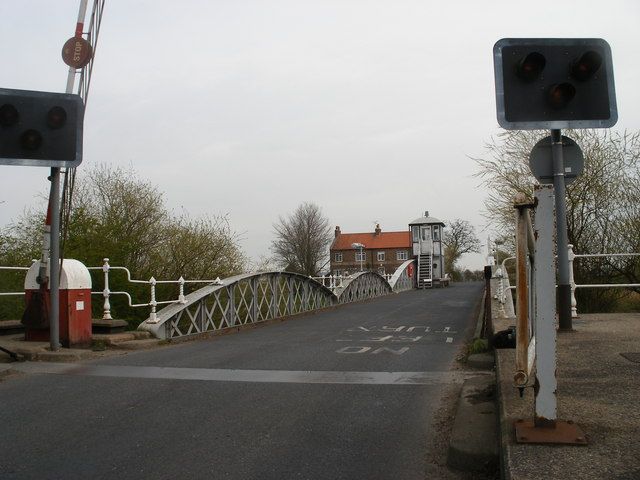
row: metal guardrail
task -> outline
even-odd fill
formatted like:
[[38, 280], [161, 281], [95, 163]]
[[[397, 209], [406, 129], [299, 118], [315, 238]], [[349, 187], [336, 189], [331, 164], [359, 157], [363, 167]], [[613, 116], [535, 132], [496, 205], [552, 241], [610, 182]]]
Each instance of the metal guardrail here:
[[222, 280], [220, 285], [208, 285], [187, 295], [184, 303], [171, 305], [161, 310], [154, 319], [150, 318], [140, 324], [139, 329], [148, 331], [158, 338], [173, 338], [226, 329], [320, 309], [339, 304], [358, 301], [392, 293], [391, 287], [383, 277], [373, 272], [360, 272], [344, 283], [340, 291], [334, 292], [312, 278], [299, 274], [287, 272], [262, 272], [232, 277]]
[[[30, 267], [6, 267], [0, 266], [0, 270], [5, 271], [22, 271], [26, 272], [28, 271]], [[24, 290], [23, 292], [0, 292], [0, 296], [21, 296], [25, 294]]]
[[[150, 315], [140, 327], [166, 338], [186, 335], [235, 326], [239, 323], [253, 323], [282, 316], [291, 315], [335, 304], [353, 302], [414, 288], [411, 267], [415, 260], [405, 261], [393, 275], [382, 276], [373, 272], [363, 272], [347, 277], [326, 276], [313, 278], [286, 272], [264, 272], [242, 275], [221, 280], [187, 280], [181, 277], [177, 280], [158, 280], [152, 277], [148, 280], [133, 279], [129, 268], [109, 265], [109, 259], [105, 258], [102, 267], [86, 267], [90, 270], [103, 272], [103, 289], [90, 292], [103, 297], [103, 320], [112, 320], [110, 298], [115, 295], [126, 297], [130, 308], [150, 307]], [[131, 293], [124, 291], [111, 291], [110, 286], [111, 274], [115, 271], [125, 272], [128, 283], [149, 286], [149, 302], [134, 302]], [[204, 314], [190, 311], [193, 302], [201, 299], [200, 295], [215, 297], [204, 317], [197, 320], [195, 316]], [[178, 286], [178, 298], [158, 301], [156, 288], [162, 284], [173, 284]], [[319, 286], [331, 299], [329, 303], [319, 297], [305, 295], [304, 291], [316, 292]], [[206, 284], [207, 286], [185, 296], [185, 284]], [[30, 267], [0, 267], [4, 270], [28, 271]], [[274, 291], [279, 296], [277, 309], [269, 298]], [[287, 279], [288, 284], [275, 285], [273, 278]], [[168, 320], [165, 332], [151, 325], [165, 324]], [[24, 295], [24, 292], [8, 292], [3, 295]], [[232, 292], [223, 293], [219, 287], [224, 287]], [[171, 312], [183, 312], [173, 318]], [[265, 279], [270, 279], [269, 287], [265, 283]], [[287, 305], [286, 309], [280, 308], [281, 304]], [[255, 279], [256, 285], [248, 286]], [[166, 307], [158, 312], [158, 306]], [[269, 312], [262, 312], [266, 307]], [[251, 313], [247, 318], [246, 311]]]
[[[582, 258], [605, 258], [628, 257], [640, 257], [640, 253], [609, 253], [587, 254], [574, 254], [573, 245], [569, 244], [568, 249], [569, 269], [571, 289], [571, 302], [572, 318], [578, 317], [577, 300], [575, 295], [576, 289], [595, 288], [640, 288], [640, 283], [615, 283], [593, 284], [576, 284], [574, 280], [574, 260]], [[500, 279], [496, 298], [503, 307], [503, 311], [506, 316], [515, 316], [513, 309], [513, 303], [508, 296], [516, 287], [510, 285], [508, 273], [505, 262], [515, 260], [516, 257], [509, 257], [502, 261], [500, 272], [496, 272], [496, 277]], [[508, 308], [511, 304], [511, 309]]]
[[[111, 312], [110, 299], [111, 295], [118, 295], [125, 296], [128, 301], [128, 306], [132, 308], [141, 307], [151, 307], [150, 318], [155, 320], [158, 305], [167, 305], [177, 303], [185, 303], [184, 286], [186, 284], [204, 283], [205, 284], [220, 284], [220, 279], [210, 280], [185, 280], [182, 276], [177, 280], [157, 280], [153, 276], [148, 280], [131, 279], [131, 273], [126, 267], [110, 266], [108, 258], [104, 258], [102, 267], [87, 267], [88, 270], [102, 270], [104, 273], [104, 289], [101, 291], [92, 291], [92, 295], [102, 295], [104, 299], [103, 310], [103, 320], [112, 320]], [[112, 270], [126, 272], [128, 282], [135, 284], [144, 284], [150, 286], [150, 301], [146, 303], [133, 303], [131, 295], [127, 292], [123, 291], [111, 291], [109, 288], [109, 275]], [[178, 298], [170, 300], [158, 301], [156, 297], [156, 285], [160, 284], [174, 284], [179, 286]]]
[[183, 303], [170, 305], [140, 324], [139, 329], [148, 331], [158, 338], [173, 338], [226, 329], [320, 309], [335, 305], [365, 300], [413, 288], [411, 260], [403, 263], [389, 279], [377, 273], [366, 271], [346, 277], [334, 278], [318, 277], [320, 281], [303, 275], [286, 272], [262, 272], [227, 278], [214, 285], [208, 285], [186, 296]]

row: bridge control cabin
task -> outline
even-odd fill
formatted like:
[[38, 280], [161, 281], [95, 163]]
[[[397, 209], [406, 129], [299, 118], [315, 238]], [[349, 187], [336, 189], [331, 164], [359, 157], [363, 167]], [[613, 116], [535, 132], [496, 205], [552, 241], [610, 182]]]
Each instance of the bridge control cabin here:
[[355, 233], [343, 233], [338, 225], [335, 230], [335, 237], [330, 248], [330, 274], [335, 275], [348, 275], [362, 270], [375, 271], [383, 275], [392, 275], [407, 259], [416, 258], [415, 285], [419, 288], [430, 288], [436, 284], [445, 285], [449, 278], [445, 275], [443, 249], [441, 240], [444, 223], [425, 212], [425, 215], [411, 222], [408, 231], [383, 232], [379, 223], [373, 232]]
[[442, 285], [449, 281], [444, 271], [444, 251], [442, 243], [442, 236], [445, 225], [441, 220], [430, 216], [427, 210], [423, 216], [412, 221], [409, 225], [411, 235], [412, 249], [412, 253], [417, 262], [416, 282], [418, 288], [430, 288], [436, 283]]

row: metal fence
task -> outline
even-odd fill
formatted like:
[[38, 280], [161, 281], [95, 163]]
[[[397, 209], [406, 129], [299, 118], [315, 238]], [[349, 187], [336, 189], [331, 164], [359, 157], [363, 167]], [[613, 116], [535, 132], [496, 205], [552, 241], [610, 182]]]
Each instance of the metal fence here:
[[[613, 258], [640, 257], [640, 253], [609, 253], [587, 254], [574, 254], [574, 245], [568, 244], [569, 271], [571, 290], [571, 302], [572, 318], [578, 317], [578, 309], [577, 300], [575, 295], [576, 289], [597, 288], [640, 288], [640, 283], [613, 283], [591, 284], [576, 284], [574, 280], [574, 260], [596, 258]], [[510, 317], [515, 316], [511, 293], [516, 287], [510, 285], [509, 274], [506, 263], [515, 260], [516, 257], [508, 257], [501, 262], [501, 267], [496, 271], [495, 278], [499, 279], [498, 288], [495, 297], [500, 303], [502, 307], [504, 315]]]
[[[103, 289], [90, 292], [103, 298], [103, 320], [112, 320], [111, 309], [111, 298], [116, 295], [126, 297], [129, 308], [150, 308], [149, 316], [138, 328], [149, 331], [160, 338], [172, 338], [229, 328], [309, 311], [339, 304], [364, 300], [413, 288], [412, 267], [414, 260], [405, 261], [392, 275], [383, 276], [377, 273], [367, 271], [344, 277], [329, 276], [313, 278], [288, 272], [264, 272], [240, 275], [222, 280], [218, 278], [211, 280], [187, 280], [181, 277], [177, 280], [158, 280], [152, 277], [148, 280], [133, 279], [129, 268], [111, 265], [106, 257], [102, 266], [86, 267], [90, 270], [103, 272]], [[134, 285], [147, 285], [149, 289], [149, 302], [134, 302], [132, 294], [126, 291], [111, 291], [110, 286], [112, 272], [124, 272], [127, 282]], [[157, 299], [157, 287], [164, 284], [177, 285], [177, 298]], [[205, 284], [206, 286], [186, 295], [184, 287], [188, 284]], [[0, 267], [0, 269], [27, 271], [29, 267]], [[24, 292], [7, 292], [3, 295], [24, 295]]]
[[[18, 271], [26, 273], [29, 269], [31, 267], [8, 267], [0, 266], [0, 271]], [[19, 292], [0, 292], [0, 296], [21, 296], [25, 294], [24, 290]]]
[[158, 338], [172, 338], [231, 328], [297, 314], [341, 304], [365, 300], [414, 288], [409, 266], [414, 261], [407, 261], [388, 279], [378, 273], [366, 271], [346, 277], [335, 278], [319, 277], [319, 281], [311, 277], [287, 272], [263, 272], [227, 278], [214, 285], [208, 285], [186, 296], [183, 302], [166, 307], [152, 317], [141, 323], [139, 329], [148, 331]]
[[286, 272], [264, 272], [260, 273], [239, 275], [222, 280], [219, 284], [205, 286], [187, 295], [184, 302], [166, 307], [159, 312], [155, 318], [150, 318], [140, 324], [139, 329], [148, 331], [158, 338], [173, 338], [241, 326], [327, 307], [335, 304], [335, 296], [331, 290], [307, 276]]
[[[157, 305], [166, 305], [185, 302], [184, 288], [185, 284], [220, 284], [220, 279], [210, 280], [186, 280], [182, 276], [177, 280], [157, 280], [153, 276], [148, 280], [131, 279], [131, 273], [126, 267], [114, 266], [110, 266], [108, 258], [104, 258], [102, 267], [87, 267], [88, 270], [102, 270], [104, 273], [104, 289], [101, 291], [92, 291], [92, 295], [102, 295], [104, 299], [103, 308], [103, 320], [112, 320], [111, 314], [110, 297], [114, 295], [118, 295], [125, 296], [128, 301], [128, 306], [132, 308], [141, 307], [150, 307], [150, 319], [156, 319]], [[149, 285], [149, 302], [143, 303], [134, 303], [130, 294], [125, 291], [111, 291], [109, 287], [109, 277], [111, 271], [125, 271], [128, 282], [134, 284]], [[177, 285], [179, 289], [177, 298], [169, 300], [158, 301], [156, 297], [156, 287], [161, 284], [170, 284]]]

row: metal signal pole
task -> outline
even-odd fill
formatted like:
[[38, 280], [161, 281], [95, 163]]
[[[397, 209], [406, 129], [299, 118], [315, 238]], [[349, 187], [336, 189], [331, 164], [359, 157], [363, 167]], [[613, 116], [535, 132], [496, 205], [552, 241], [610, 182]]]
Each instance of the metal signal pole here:
[[560, 129], [551, 129], [552, 141], [553, 179], [555, 202], [558, 273], [558, 287], [557, 292], [559, 327], [560, 331], [572, 331], [571, 305], [571, 291], [568, 252], [568, 241], [566, 211], [566, 195], [562, 138]]
[[[50, 222], [50, 262], [49, 277], [50, 299], [50, 349], [56, 351], [60, 349], [59, 332], [59, 296], [60, 264], [60, 206], [61, 202], [60, 193], [60, 167], [52, 167], [50, 177], [51, 183], [48, 212], [51, 214], [46, 216]], [[75, 31], [75, 37], [82, 37], [88, 0], [81, 0]], [[73, 93], [76, 72], [76, 68], [69, 67], [65, 93]], [[45, 237], [48, 230], [45, 226]], [[45, 245], [49, 242], [45, 239]]]

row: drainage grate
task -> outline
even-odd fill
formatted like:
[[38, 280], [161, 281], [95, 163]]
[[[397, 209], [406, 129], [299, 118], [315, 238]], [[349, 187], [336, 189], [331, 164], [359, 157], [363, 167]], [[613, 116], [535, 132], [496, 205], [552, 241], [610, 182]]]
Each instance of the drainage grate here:
[[640, 352], [626, 352], [624, 353], [620, 353], [621, 356], [630, 361], [636, 363], [640, 363]]

